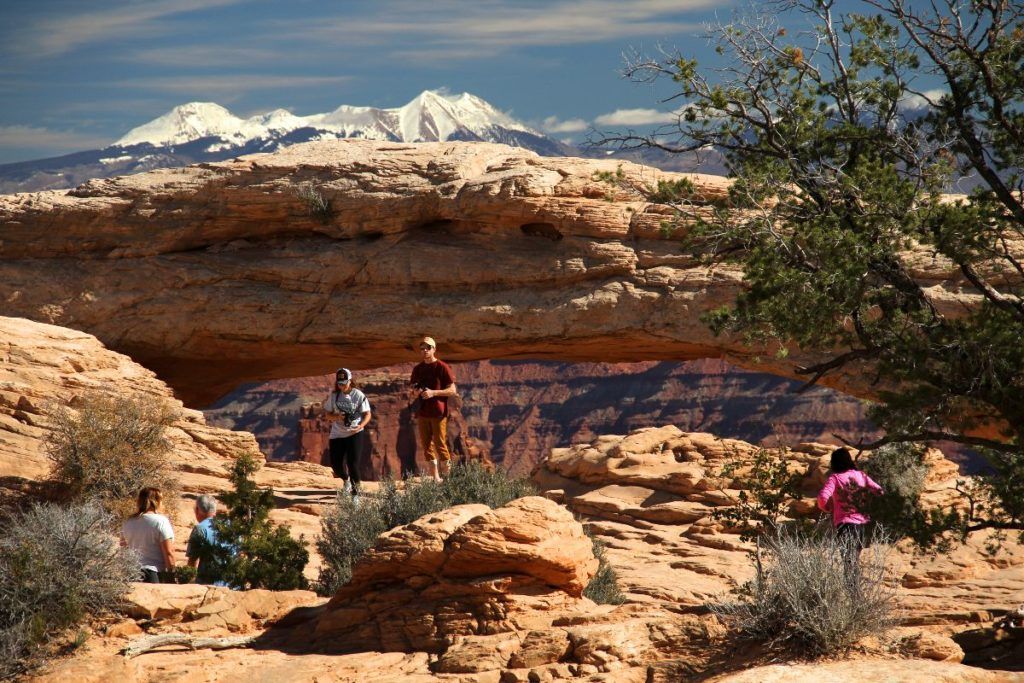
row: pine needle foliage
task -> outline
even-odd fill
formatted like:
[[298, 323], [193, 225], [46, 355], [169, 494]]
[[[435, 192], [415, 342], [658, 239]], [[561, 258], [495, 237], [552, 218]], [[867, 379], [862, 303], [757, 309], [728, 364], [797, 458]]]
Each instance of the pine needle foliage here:
[[234, 489], [219, 496], [228, 509], [226, 513], [215, 517], [213, 524], [218, 543], [204, 544], [200, 551], [200, 563], [209, 562], [218, 567], [221, 578], [230, 586], [241, 589], [262, 588], [276, 590], [304, 589], [309, 585], [303, 574], [309, 558], [303, 538], [293, 539], [287, 527], [270, 522], [269, 513], [274, 507], [274, 493], [272, 488], [262, 489], [250, 478], [261, 466], [251, 454], [245, 453], [237, 456], [230, 475]]

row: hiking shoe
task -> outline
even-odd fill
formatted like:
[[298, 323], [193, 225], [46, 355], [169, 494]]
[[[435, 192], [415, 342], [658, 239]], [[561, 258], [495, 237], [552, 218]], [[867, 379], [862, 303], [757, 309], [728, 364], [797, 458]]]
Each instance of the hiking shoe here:
[[350, 481], [346, 479], [344, 482], [343, 488], [343, 492], [347, 494], [351, 494], [352, 493], [352, 489]]
[[360, 507], [361, 501], [361, 499], [358, 493], [359, 492], [357, 492], [352, 495], [352, 499], [353, 507], [357, 507], [356, 508]]

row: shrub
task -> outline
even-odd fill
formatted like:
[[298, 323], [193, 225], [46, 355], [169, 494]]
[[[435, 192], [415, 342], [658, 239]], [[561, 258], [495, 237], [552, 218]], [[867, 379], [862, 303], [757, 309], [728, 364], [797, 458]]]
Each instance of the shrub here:
[[863, 465], [863, 470], [883, 488], [884, 495], [873, 495], [866, 491], [859, 492], [853, 503], [875, 522], [883, 526], [889, 535], [895, 539], [910, 538], [919, 549], [950, 550], [953, 536], [949, 533], [962, 526], [963, 521], [956, 509], [924, 509], [920, 500], [929, 468], [923, 461], [925, 449], [920, 444], [906, 443], [886, 444], [869, 454]]
[[86, 617], [102, 613], [118, 605], [138, 576], [138, 561], [134, 554], [122, 548], [111, 530], [115, 523], [113, 516], [96, 503], [66, 505], [38, 504], [0, 520], [0, 678], [12, 677], [44, 657], [47, 644]]
[[887, 558], [889, 547], [880, 536], [858, 557], [851, 541], [838, 538], [831, 532], [812, 534], [782, 528], [767, 536], [755, 555], [755, 578], [740, 588], [738, 600], [713, 605], [712, 609], [723, 622], [742, 636], [785, 646], [800, 655], [823, 656], [843, 652], [862, 637], [882, 633], [893, 624], [896, 605], [896, 594], [888, 575]]
[[655, 187], [648, 188], [648, 199], [652, 202], [666, 204], [673, 204], [689, 197], [694, 193], [695, 187], [692, 181], [688, 178], [682, 178], [675, 180], [669, 180], [659, 179]]
[[52, 430], [46, 441], [47, 452], [53, 464], [52, 477], [65, 488], [70, 499], [77, 501], [95, 499], [114, 514], [124, 517], [134, 512], [137, 492], [146, 485], [161, 488], [166, 508], [172, 510], [178, 484], [166, 459], [171, 447], [165, 433], [166, 429], [176, 418], [175, 412], [169, 404], [124, 397], [113, 397], [95, 392], [84, 396], [78, 409], [74, 411], [64, 406], [56, 406], [52, 411]]
[[329, 199], [324, 197], [319, 188], [310, 182], [300, 184], [295, 191], [296, 195], [305, 206], [308, 215], [324, 224], [329, 223], [333, 217], [334, 212]]
[[584, 525], [584, 531], [592, 542], [594, 556], [599, 560], [599, 568], [583, 592], [584, 596], [599, 604], [611, 604], [616, 605], [624, 603], [626, 599], [619, 588], [615, 569], [609, 564], [605, 555], [605, 544], [595, 537], [592, 530], [588, 525]]
[[711, 514], [712, 519], [725, 521], [739, 530], [741, 540], [753, 540], [756, 536], [777, 528], [784, 520], [793, 502], [800, 499], [802, 483], [807, 475], [807, 468], [796, 467], [780, 453], [759, 447], [751, 457], [734, 456], [727, 461], [718, 474], [722, 478], [733, 480], [732, 487], [740, 489], [733, 505], [716, 508]]
[[274, 506], [273, 489], [259, 489], [250, 477], [261, 466], [251, 454], [243, 453], [237, 457], [230, 474], [234, 490], [219, 496], [228, 508], [226, 513], [215, 518], [213, 523], [219, 543], [202, 545], [199, 549], [200, 563], [209, 562], [219, 566], [222, 579], [230, 586], [241, 589], [260, 588], [279, 590], [303, 589], [309, 586], [302, 572], [310, 559], [303, 539], [293, 539], [286, 527], [273, 524], [269, 519], [269, 512]]
[[490, 470], [474, 460], [464, 464], [453, 467], [450, 474], [441, 484], [445, 497], [449, 503], [448, 507], [462, 504], [481, 503], [493, 508], [501, 507], [512, 501], [525, 496], [536, 495], [537, 490], [528, 480], [509, 476], [505, 471], [498, 469]]
[[[331, 595], [351, 580], [353, 566], [356, 560], [372, 548], [378, 536], [389, 529], [382, 503], [378, 500], [367, 500], [356, 507], [350, 497], [339, 492], [334, 508], [324, 514], [321, 520], [321, 534], [317, 540], [317, 549], [323, 560], [316, 588], [321, 595]], [[393, 482], [383, 482], [382, 487], [389, 484], [393, 487]]]
[[410, 523], [423, 516], [460, 504], [481, 503], [493, 508], [501, 507], [518, 498], [535, 494], [536, 490], [526, 479], [512, 478], [502, 470], [491, 471], [476, 462], [454, 465], [449, 476], [441, 483], [428, 478], [408, 478], [401, 487], [388, 478], [381, 482], [379, 497], [373, 498], [363, 497], [358, 507], [346, 496], [339, 494], [336, 505], [321, 518], [322, 532], [316, 543], [323, 562], [316, 590], [323, 595], [330, 595], [350, 580], [353, 565], [372, 546], [379, 535], [387, 530]]

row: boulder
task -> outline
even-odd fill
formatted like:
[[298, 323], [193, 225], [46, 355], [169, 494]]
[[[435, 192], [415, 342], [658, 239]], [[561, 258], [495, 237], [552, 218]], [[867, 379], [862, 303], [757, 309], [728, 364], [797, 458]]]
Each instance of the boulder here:
[[314, 636], [319, 647], [348, 651], [374, 650], [444, 652], [455, 636], [475, 636], [512, 632], [550, 621], [557, 616], [590, 603], [580, 594], [598, 567], [588, 538], [569, 512], [552, 501], [539, 497], [526, 497], [493, 511], [476, 505], [459, 506], [430, 515], [383, 535], [354, 568], [352, 580], [333, 597], [316, 625]]

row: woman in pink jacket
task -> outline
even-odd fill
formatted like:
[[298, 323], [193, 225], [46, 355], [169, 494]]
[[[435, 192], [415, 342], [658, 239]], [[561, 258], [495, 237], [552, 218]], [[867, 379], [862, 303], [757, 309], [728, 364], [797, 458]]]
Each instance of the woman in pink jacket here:
[[838, 448], [832, 452], [830, 464], [831, 473], [818, 496], [818, 507], [825, 512], [831, 509], [833, 526], [841, 540], [851, 538], [855, 548], [860, 549], [864, 545], [866, 525], [870, 522], [870, 518], [856, 508], [856, 502], [864, 489], [876, 494], [883, 494], [882, 488], [866, 474], [856, 468], [850, 453], [846, 448]]

